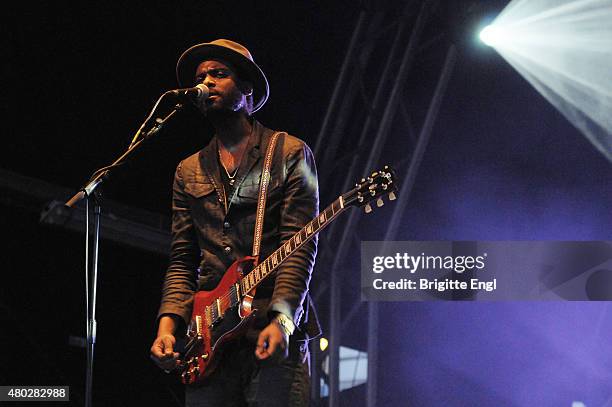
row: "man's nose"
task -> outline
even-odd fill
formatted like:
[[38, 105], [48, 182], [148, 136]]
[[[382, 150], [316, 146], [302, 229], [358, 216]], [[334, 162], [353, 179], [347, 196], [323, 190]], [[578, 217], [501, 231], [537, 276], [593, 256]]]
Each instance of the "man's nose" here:
[[207, 75], [204, 79], [202, 83], [208, 87], [210, 88], [215, 86], [215, 84], [213, 78], [209, 75]]

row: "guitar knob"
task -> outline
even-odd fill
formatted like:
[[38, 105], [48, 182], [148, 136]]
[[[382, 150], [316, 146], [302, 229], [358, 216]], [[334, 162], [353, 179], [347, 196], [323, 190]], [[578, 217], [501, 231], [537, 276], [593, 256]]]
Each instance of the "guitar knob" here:
[[370, 204], [366, 204], [364, 208], [366, 214], [372, 212], [372, 206], [371, 208]]
[[382, 198], [378, 198], [376, 202], [377, 206], [378, 207], [382, 207], [384, 204], [384, 200], [383, 202]]
[[396, 196], [394, 192], [393, 191], [391, 192], [390, 193], [388, 196], [390, 198], [388, 199], [392, 201], [396, 199]]

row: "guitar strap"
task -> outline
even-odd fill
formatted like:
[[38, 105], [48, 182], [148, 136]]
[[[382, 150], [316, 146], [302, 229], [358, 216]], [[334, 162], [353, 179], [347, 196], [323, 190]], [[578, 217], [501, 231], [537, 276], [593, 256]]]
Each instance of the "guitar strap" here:
[[270, 172], [273, 155], [278, 138], [280, 134], [287, 134], [283, 132], [276, 132], [271, 136], [265, 155], [264, 162], [260, 181], [256, 219], [253, 243], [253, 248], [252, 257], [259, 257], [265, 210], [267, 196], [268, 186], [270, 179]]
[[[265, 156], [260, 184], [256, 217], [252, 256], [257, 258], [260, 253], [260, 247], [267, 194], [267, 189], [270, 179], [270, 174], [271, 164], [278, 137], [286, 132], [275, 132], [272, 136], [268, 145]], [[300, 329], [305, 329], [306, 337], [306, 341], [313, 339], [321, 335], [322, 331], [317, 318], [315, 309], [309, 293], [306, 299], [307, 304], [305, 307], [304, 315], [300, 318], [304, 326], [297, 327]]]

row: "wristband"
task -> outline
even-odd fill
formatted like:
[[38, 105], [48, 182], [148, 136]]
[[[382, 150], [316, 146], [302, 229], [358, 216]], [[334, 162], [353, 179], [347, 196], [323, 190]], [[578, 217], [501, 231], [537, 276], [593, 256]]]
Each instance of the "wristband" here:
[[275, 316], [275, 320], [285, 332], [288, 336], [292, 335], [295, 329], [295, 325], [291, 319], [285, 315], [281, 313], [279, 313]]

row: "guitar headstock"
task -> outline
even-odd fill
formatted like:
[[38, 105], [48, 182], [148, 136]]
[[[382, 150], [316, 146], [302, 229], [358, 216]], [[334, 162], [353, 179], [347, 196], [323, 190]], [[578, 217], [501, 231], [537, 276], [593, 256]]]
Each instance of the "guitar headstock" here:
[[353, 189], [342, 196], [345, 206], [353, 205], [361, 207], [365, 207], [365, 212], [368, 213], [372, 211], [372, 207], [369, 202], [376, 200], [376, 206], [380, 207], [384, 205], [383, 196], [387, 195], [391, 201], [396, 199], [397, 183], [393, 169], [386, 165], [383, 169], [371, 173], [371, 175], [357, 183]]

